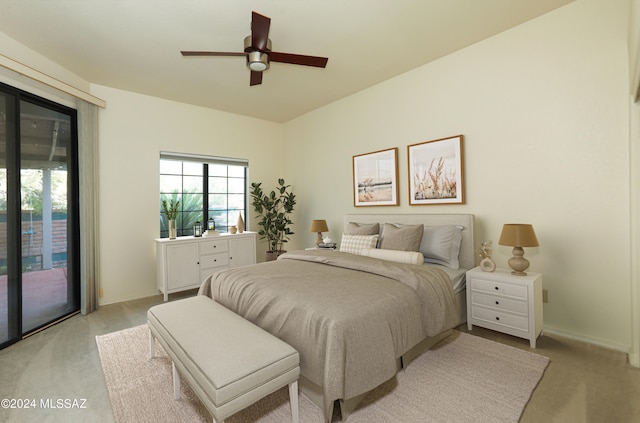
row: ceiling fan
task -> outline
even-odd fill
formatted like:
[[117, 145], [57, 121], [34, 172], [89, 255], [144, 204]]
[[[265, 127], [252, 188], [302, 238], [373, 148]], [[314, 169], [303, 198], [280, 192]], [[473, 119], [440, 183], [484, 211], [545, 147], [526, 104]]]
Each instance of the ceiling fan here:
[[272, 46], [271, 41], [268, 37], [271, 19], [256, 12], [252, 12], [251, 35], [244, 38], [244, 52], [220, 52], [198, 51], [181, 51], [182, 56], [246, 56], [247, 66], [251, 71], [250, 80], [250, 86], [262, 84], [262, 72], [270, 68], [270, 62], [276, 62], [325, 68], [329, 58], [277, 52], [271, 50]]

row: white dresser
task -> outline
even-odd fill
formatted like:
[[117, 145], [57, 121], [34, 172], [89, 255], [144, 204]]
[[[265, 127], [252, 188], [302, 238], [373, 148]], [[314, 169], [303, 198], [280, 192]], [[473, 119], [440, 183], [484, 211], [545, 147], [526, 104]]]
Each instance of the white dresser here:
[[199, 287], [202, 281], [208, 276], [218, 270], [228, 268], [252, 264], [256, 264], [256, 232], [244, 232], [236, 234], [227, 234], [205, 237], [181, 237], [171, 240], [167, 238], [156, 239], [157, 275], [157, 289], [164, 294], [164, 301], [168, 301], [168, 294]]
[[486, 272], [477, 267], [466, 272], [467, 314], [468, 329], [471, 330], [474, 325], [483, 327], [522, 338], [529, 339], [531, 348], [535, 348], [537, 338], [543, 329], [542, 275], [537, 273], [529, 273], [525, 276], [512, 275], [510, 271], [505, 269], [498, 269], [494, 272]]

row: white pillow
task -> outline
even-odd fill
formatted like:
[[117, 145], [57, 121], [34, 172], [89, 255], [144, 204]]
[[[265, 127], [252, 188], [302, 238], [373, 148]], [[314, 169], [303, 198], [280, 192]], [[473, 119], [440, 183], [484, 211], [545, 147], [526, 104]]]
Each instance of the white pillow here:
[[361, 255], [384, 260], [408, 264], [424, 264], [424, 257], [421, 252], [411, 251], [406, 251], [383, 249], [377, 249], [373, 248], [371, 249], [362, 249]]
[[375, 248], [378, 240], [378, 235], [355, 235], [343, 234], [340, 246], [340, 251], [355, 254], [360, 254], [363, 249]]
[[424, 262], [429, 263], [440, 264], [453, 269], [459, 269], [459, 253], [462, 236], [462, 231], [464, 227], [456, 225], [446, 225], [442, 226], [425, 226], [422, 240], [420, 246], [420, 250], [424, 256]]

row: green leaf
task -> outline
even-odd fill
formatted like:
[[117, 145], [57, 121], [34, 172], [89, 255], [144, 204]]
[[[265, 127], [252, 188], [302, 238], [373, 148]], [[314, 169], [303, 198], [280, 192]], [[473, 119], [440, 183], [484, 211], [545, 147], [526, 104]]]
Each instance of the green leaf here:
[[261, 187], [261, 183], [251, 183], [250, 194], [252, 198], [252, 206], [257, 214], [258, 224], [261, 228], [258, 232], [260, 239], [267, 239], [271, 251], [281, 251], [283, 243], [288, 242], [288, 236], [294, 234], [288, 226], [293, 224], [288, 215], [293, 212], [295, 204], [295, 195], [288, 191], [291, 185], [285, 185], [284, 179], [278, 178], [278, 187], [267, 194], [265, 194]]

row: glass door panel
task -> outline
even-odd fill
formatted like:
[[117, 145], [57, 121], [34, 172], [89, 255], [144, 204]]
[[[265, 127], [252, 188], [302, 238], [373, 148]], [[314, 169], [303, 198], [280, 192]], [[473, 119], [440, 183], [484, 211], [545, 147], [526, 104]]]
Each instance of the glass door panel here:
[[69, 236], [67, 213], [69, 196], [67, 176], [72, 138], [70, 116], [26, 101], [20, 101], [20, 196], [21, 202], [20, 225], [21, 236], [22, 332], [28, 332], [78, 309], [76, 290], [68, 275], [67, 249]]
[[9, 327], [9, 300], [8, 277], [7, 206], [7, 138], [10, 134], [9, 123], [11, 121], [10, 110], [10, 106], [15, 100], [10, 96], [0, 93], [0, 344], [4, 343], [11, 339]]

